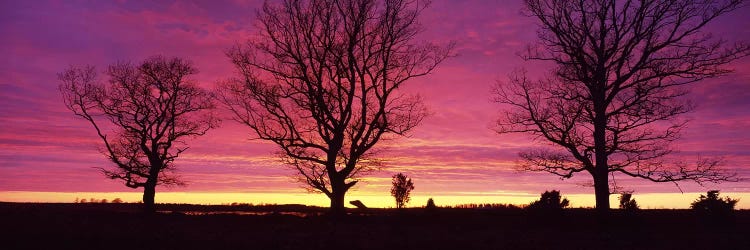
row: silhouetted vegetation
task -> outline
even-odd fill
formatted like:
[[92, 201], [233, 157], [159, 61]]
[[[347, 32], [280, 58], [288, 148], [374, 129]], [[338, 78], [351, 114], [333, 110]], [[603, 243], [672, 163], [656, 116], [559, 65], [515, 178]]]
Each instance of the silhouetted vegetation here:
[[[99, 82], [94, 66], [72, 67], [57, 76], [62, 83], [59, 87], [66, 107], [77, 116], [87, 120], [93, 127], [105, 146], [100, 151], [116, 166], [112, 168], [99, 168], [107, 178], [125, 181], [126, 186], [132, 188], [144, 188], [143, 200], [145, 212], [153, 211], [156, 184], [171, 185], [179, 185], [183, 183], [173, 174], [175, 159], [188, 148], [185, 142], [187, 138], [204, 135], [209, 129], [216, 127], [218, 120], [211, 114], [214, 107], [212, 96], [188, 78], [199, 71], [191, 63], [181, 58], [169, 58], [153, 56], [136, 65], [124, 62], [113, 64], [107, 68], [106, 73], [109, 79], [105, 84]], [[96, 202], [93, 198], [88, 202]]]
[[490, 203], [472, 203], [470, 204], [461, 204], [450, 206], [449, 205], [450, 208], [467, 209], [519, 209], [521, 208], [517, 206], [512, 204]]
[[556, 190], [546, 191], [541, 194], [540, 200], [535, 201], [529, 204], [526, 208], [531, 210], [544, 211], [560, 211], [565, 208], [569, 206], [569, 200], [565, 198], [561, 198], [560, 192]]
[[343, 213], [346, 192], [358, 182], [358, 178], [379, 166], [371, 150], [382, 138], [405, 135], [420, 123], [427, 112], [420, 97], [399, 92], [400, 87], [411, 79], [428, 74], [451, 53], [451, 47], [442, 47], [429, 43], [417, 42], [416, 37], [422, 30], [417, 18], [428, 5], [425, 1], [337, 0], [285, 0], [278, 3], [265, 2], [257, 15], [259, 34], [253, 40], [229, 50], [228, 55], [240, 74], [239, 78], [224, 82], [221, 88], [223, 102], [232, 112], [236, 120], [252, 129], [257, 138], [275, 143], [284, 162], [297, 172], [299, 181], [310, 191], [323, 193], [330, 198], [331, 213]]
[[118, 198], [116, 198], [110, 201], [105, 198], [106, 199], [100, 199], [100, 200], [95, 198], [85, 199], [79, 199], [77, 196], [74, 201], [74, 203], [123, 203], [122, 199]]
[[632, 212], [636, 211], [640, 209], [635, 199], [632, 198], [632, 193], [621, 193], [619, 199], [619, 208], [623, 210], [628, 212]]
[[701, 195], [698, 199], [691, 203], [691, 208], [695, 211], [702, 215], [713, 216], [726, 216], [731, 214], [734, 210], [735, 206], [739, 200], [728, 197], [721, 198], [719, 195], [720, 194], [719, 190], [712, 190], [708, 191], [706, 195]]
[[398, 208], [403, 208], [410, 200], [410, 193], [414, 188], [412, 180], [402, 173], [397, 173], [399, 174], [394, 175], [392, 181], [391, 195], [395, 198], [396, 206]]
[[678, 117], [692, 110], [693, 106], [685, 98], [688, 84], [730, 73], [729, 63], [750, 53], [750, 44], [728, 42], [701, 30], [715, 19], [743, 6], [742, 0], [672, 1], [590, 1], [524, 0], [524, 13], [539, 20], [538, 43], [530, 45], [522, 54], [525, 59], [551, 62], [556, 65], [551, 74], [537, 81], [528, 79], [524, 70], [510, 75], [508, 83], [498, 83], [494, 100], [508, 108], [498, 122], [497, 133], [528, 133], [551, 142], [554, 147], [521, 152], [520, 170], [548, 172], [567, 179], [580, 172], [592, 175], [597, 208], [604, 213], [609, 212], [610, 176], [618, 175], [639, 178], [655, 182], [675, 182], [685, 180], [700, 182], [716, 182], [734, 180], [734, 174], [728, 174], [718, 169], [719, 161], [715, 159], [700, 159], [695, 165], [682, 162], [669, 164], [662, 158], [672, 152], [671, 143], [679, 137], [679, 133], [686, 123]]
[[433, 210], [437, 208], [435, 203], [433, 199], [434, 198], [429, 198], [426, 203], [425, 208], [429, 210]]

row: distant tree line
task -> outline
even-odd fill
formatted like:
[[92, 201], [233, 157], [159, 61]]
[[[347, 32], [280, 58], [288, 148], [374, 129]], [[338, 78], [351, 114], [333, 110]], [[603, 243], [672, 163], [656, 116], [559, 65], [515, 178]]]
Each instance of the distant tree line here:
[[121, 198], [117, 198], [113, 199], [110, 201], [106, 199], [100, 199], [92, 198], [88, 199], [88, 200], [84, 198], [80, 199], [77, 197], [76, 196], [74, 203], [113, 203], [117, 204], [121, 203], [125, 203]]

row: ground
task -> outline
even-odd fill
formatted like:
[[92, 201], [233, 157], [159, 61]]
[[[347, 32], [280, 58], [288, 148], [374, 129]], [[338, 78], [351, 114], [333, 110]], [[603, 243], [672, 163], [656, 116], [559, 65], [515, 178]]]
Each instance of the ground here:
[[56, 204], [0, 203], [0, 238], [4, 243], [2, 249], [746, 249], [750, 244], [750, 210], [736, 211], [733, 216], [720, 220], [699, 216], [689, 210], [642, 210], [635, 214], [614, 211], [605, 224], [593, 210], [581, 209], [566, 210], [559, 214], [533, 213], [519, 209], [447, 209], [427, 210], [419, 208], [398, 211], [390, 209], [372, 209], [361, 213], [354, 210], [345, 218], [332, 218], [324, 214], [325, 209], [293, 205], [281, 206], [232, 206], [158, 205], [160, 212], [154, 215], [145, 215], [138, 212], [138, 204]]

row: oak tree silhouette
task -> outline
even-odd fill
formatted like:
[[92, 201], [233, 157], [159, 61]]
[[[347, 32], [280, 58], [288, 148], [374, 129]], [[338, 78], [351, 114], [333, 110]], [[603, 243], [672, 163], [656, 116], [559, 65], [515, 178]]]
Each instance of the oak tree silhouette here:
[[578, 173], [585, 172], [592, 176], [597, 210], [605, 213], [609, 210], [610, 176], [628, 176], [656, 182], [674, 182], [690, 180], [700, 183], [735, 180], [734, 174], [721, 171], [718, 159], [701, 159], [695, 164], [682, 163], [668, 164], [663, 157], [673, 152], [670, 143], [677, 139], [686, 122], [677, 118], [694, 107], [682, 97], [687, 93], [688, 84], [730, 73], [729, 63], [750, 53], [750, 45], [743, 43], [731, 43], [700, 31], [717, 18], [742, 6], [742, 0], [718, 0], [696, 1], [679, 0], [655, 1], [525, 0], [525, 14], [537, 19], [539, 43], [528, 47], [522, 54], [525, 59], [551, 62], [556, 66], [547, 78], [536, 81], [529, 80], [522, 69], [511, 75], [508, 83], [499, 83], [495, 89], [495, 101], [507, 108], [498, 121], [497, 133], [527, 133], [552, 144], [551, 148], [520, 152], [522, 170], [548, 172], [567, 179]]
[[257, 15], [259, 35], [248, 42], [230, 49], [227, 54], [240, 73], [240, 77], [224, 82], [221, 87], [223, 103], [233, 112], [235, 120], [249, 127], [259, 139], [272, 142], [278, 146], [278, 154], [284, 163], [296, 171], [298, 180], [310, 191], [324, 193], [330, 200], [331, 213], [343, 214], [345, 193], [356, 184], [360, 177], [379, 166], [372, 150], [380, 140], [405, 135], [420, 123], [427, 112], [419, 96], [399, 92], [400, 88], [411, 79], [426, 75], [451, 54], [452, 45], [442, 47], [426, 42], [414, 42], [422, 28], [417, 19], [430, 1], [333, 0], [285, 0], [278, 4], [265, 3]]
[[183, 183], [173, 174], [175, 167], [174, 162], [187, 148], [186, 139], [203, 135], [210, 129], [217, 126], [218, 121], [213, 114], [214, 104], [211, 95], [188, 78], [198, 71], [191, 63], [181, 58], [168, 58], [160, 56], [153, 56], [136, 65], [128, 62], [115, 63], [107, 68], [106, 74], [109, 78], [106, 84], [99, 83], [94, 66], [72, 67], [58, 75], [62, 83], [59, 87], [65, 104], [75, 115], [89, 121], [104, 144], [102, 153], [114, 164], [114, 168], [99, 167], [106, 177], [124, 181], [126, 186], [132, 188], [144, 188], [143, 198], [144, 210], [148, 212], [154, 212], [154, 203], [155, 189], [158, 184], [169, 185], [179, 185]]

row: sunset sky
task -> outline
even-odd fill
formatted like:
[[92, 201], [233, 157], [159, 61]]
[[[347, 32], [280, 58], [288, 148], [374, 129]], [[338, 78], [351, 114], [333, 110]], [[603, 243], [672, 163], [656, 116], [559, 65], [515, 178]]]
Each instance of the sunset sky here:
[[[109, 167], [109, 163], [99, 151], [100, 141], [88, 123], [75, 117], [64, 106], [58, 89], [57, 74], [71, 65], [93, 64], [101, 69], [117, 61], [139, 61], [151, 55], [177, 56], [189, 59], [201, 72], [192, 78], [206, 88], [213, 88], [216, 81], [234, 76], [236, 72], [223, 51], [254, 34], [254, 13], [263, 1], [120, 1], [0, 1], [0, 170], [0, 201], [72, 202], [76, 198], [122, 198], [127, 201], [139, 201], [141, 190], [128, 189], [120, 182], [107, 179], [93, 167]], [[557, 189], [570, 198], [574, 206], [593, 206], [593, 189], [583, 185], [592, 179], [586, 173], [565, 181], [549, 174], [517, 172], [514, 168], [517, 152], [545, 144], [526, 135], [498, 135], [490, 129], [502, 108], [491, 101], [490, 88], [515, 69], [525, 67], [535, 78], [547, 72], [550, 64], [523, 61], [517, 54], [525, 45], [536, 40], [535, 20], [520, 14], [521, 1], [436, 1], [420, 17], [425, 30], [420, 39], [443, 43], [456, 40], [458, 56], [448, 60], [428, 76], [412, 80], [403, 91], [421, 93], [432, 114], [408, 137], [379, 145], [386, 168], [363, 179], [347, 196], [347, 200], [359, 199], [371, 206], [394, 206], [389, 190], [392, 175], [400, 171], [413, 178], [416, 188], [411, 206], [421, 206], [428, 197], [434, 197], [438, 205], [462, 203], [528, 203], [545, 190]], [[183, 187], [158, 187], [156, 202], [221, 203], [296, 203], [328, 205], [323, 194], [309, 194], [290, 178], [293, 172], [281, 165], [273, 156], [274, 146], [262, 141], [251, 140], [250, 130], [227, 119], [220, 128], [189, 142], [191, 148], [176, 160], [180, 176], [189, 184]], [[745, 57], [730, 66], [737, 71], [730, 75], [693, 84], [688, 97], [698, 105], [695, 111], [685, 116], [690, 122], [681, 139], [673, 145], [680, 151], [674, 156], [687, 161], [696, 160], [700, 157], [723, 157], [726, 168], [745, 178], [750, 178], [750, 60]], [[681, 183], [681, 189], [670, 183], [659, 184], [619, 177], [618, 184], [635, 191], [634, 197], [645, 208], [684, 208], [701, 193], [718, 188], [725, 194], [741, 199], [737, 207], [750, 209], [750, 182], [746, 181], [701, 186], [688, 182]], [[730, 41], [750, 41], [750, 6], [717, 19], [707, 30]]]

